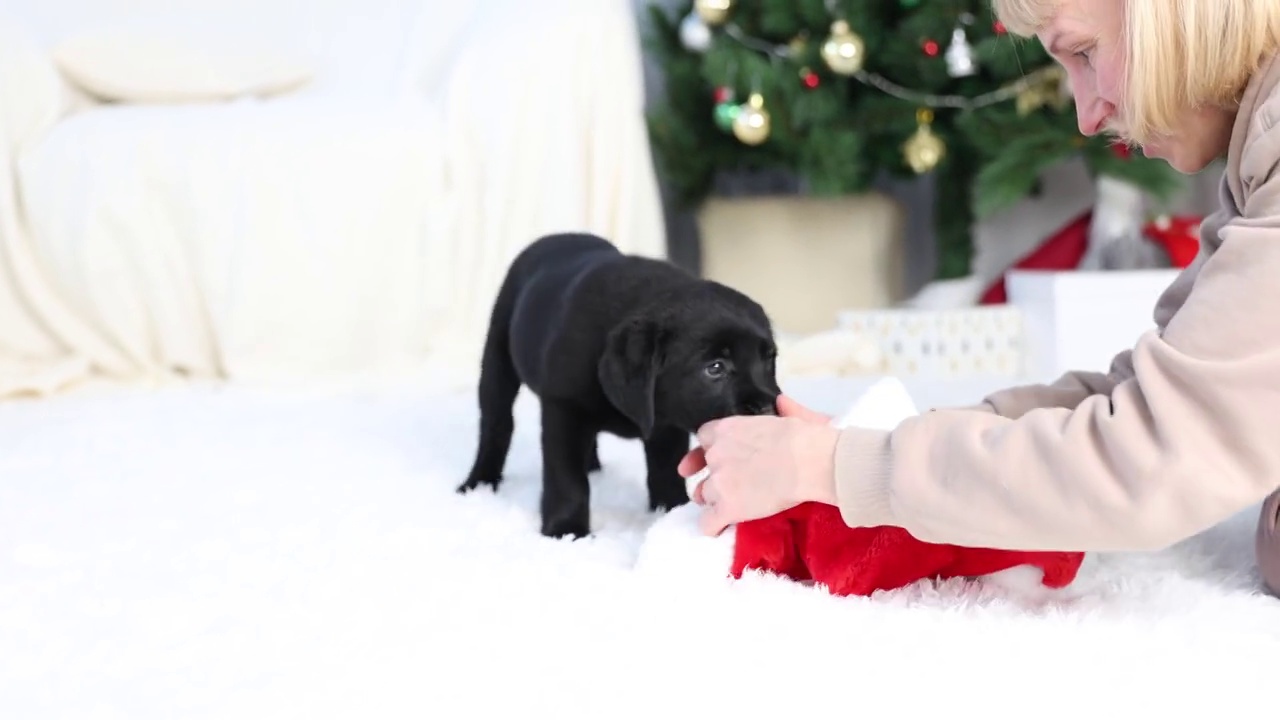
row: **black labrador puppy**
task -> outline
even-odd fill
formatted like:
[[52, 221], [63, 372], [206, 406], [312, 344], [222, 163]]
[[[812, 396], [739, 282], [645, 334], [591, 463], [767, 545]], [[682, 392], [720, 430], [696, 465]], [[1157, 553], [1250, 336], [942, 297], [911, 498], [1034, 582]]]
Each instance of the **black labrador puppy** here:
[[600, 468], [596, 441], [599, 432], [644, 440], [650, 510], [669, 510], [690, 500], [676, 466], [690, 447], [690, 437], [704, 422], [732, 415], [772, 414], [780, 391], [775, 378], [776, 347], [770, 322], [760, 305], [734, 289], [693, 276], [667, 262], [623, 254], [607, 240], [590, 234], [567, 233], [544, 236], [523, 250], [512, 263], [497, 295], [484, 348], [478, 394], [480, 413], [479, 445], [470, 474], [457, 491], [499, 486], [514, 428], [512, 407], [520, 386], [527, 385], [540, 400], [542, 462], [541, 533], [550, 537], [583, 537], [590, 533], [588, 473]]

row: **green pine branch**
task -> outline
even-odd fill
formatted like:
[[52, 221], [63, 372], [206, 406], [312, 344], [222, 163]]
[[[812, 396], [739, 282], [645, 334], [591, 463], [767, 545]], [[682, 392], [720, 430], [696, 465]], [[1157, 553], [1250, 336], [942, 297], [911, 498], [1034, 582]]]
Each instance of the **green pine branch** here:
[[[642, 46], [664, 69], [666, 95], [646, 118], [659, 172], [684, 207], [696, 207], [712, 194], [719, 174], [781, 168], [799, 175], [813, 194], [864, 193], [878, 173], [911, 178], [915, 174], [905, 161], [902, 144], [916, 132], [918, 104], [830, 71], [819, 53], [836, 17], [845, 19], [861, 37], [866, 49], [864, 69], [914, 91], [971, 98], [997, 90], [1053, 63], [1038, 42], [1019, 40], [995, 30], [988, 0], [918, 0], [914, 3], [835, 0], [836, 16], [829, 13], [827, 0], [736, 0], [731, 19], [742, 31], [773, 46], [791, 47], [792, 39], [805, 38], [798, 54], [778, 58], [746, 47], [719, 31], [706, 53], [689, 50], [681, 44], [679, 26], [694, 4], [686, 1], [669, 13], [654, 4], [649, 7], [649, 29]], [[1166, 164], [1136, 155], [1125, 160], [1113, 152], [1107, 139], [1080, 137], [1072, 105], [1048, 102], [1021, 112], [1013, 99], [973, 109], [935, 107], [932, 131], [946, 143], [946, 156], [933, 171], [936, 179], [935, 235], [939, 279], [967, 275], [973, 252], [973, 224], [1036, 193], [1043, 173], [1058, 163], [1080, 156], [1090, 172], [1129, 180], [1159, 198], [1178, 188], [1179, 178]], [[744, 103], [752, 90], [762, 93], [773, 127], [767, 142], [756, 146], [745, 145], [715, 123], [715, 90], [730, 87], [736, 103]], [[966, 9], [976, 18], [964, 29], [979, 71], [970, 77], [951, 77], [945, 57], [952, 33]], [[810, 89], [800, 81], [805, 70], [818, 73], [818, 87]], [[933, 56], [922, 49], [926, 39], [938, 44]]]

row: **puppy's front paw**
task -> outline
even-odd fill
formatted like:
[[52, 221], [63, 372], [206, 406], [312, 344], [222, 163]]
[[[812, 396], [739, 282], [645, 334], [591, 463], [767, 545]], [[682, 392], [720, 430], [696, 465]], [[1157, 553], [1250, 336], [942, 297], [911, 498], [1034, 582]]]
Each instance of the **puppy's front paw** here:
[[553, 519], [544, 519], [542, 524], [541, 533], [544, 536], [557, 539], [567, 537], [575, 539], [586, 538], [590, 533], [588, 519], [577, 517], [565, 517]]
[[496, 491], [502, 477], [487, 478], [476, 476], [471, 476], [464, 482], [455, 489], [458, 494], [465, 494], [482, 486], [487, 486]]
[[656, 488], [651, 488], [649, 499], [649, 511], [668, 511], [687, 504], [690, 499], [682, 483], [674, 484], [665, 483]]

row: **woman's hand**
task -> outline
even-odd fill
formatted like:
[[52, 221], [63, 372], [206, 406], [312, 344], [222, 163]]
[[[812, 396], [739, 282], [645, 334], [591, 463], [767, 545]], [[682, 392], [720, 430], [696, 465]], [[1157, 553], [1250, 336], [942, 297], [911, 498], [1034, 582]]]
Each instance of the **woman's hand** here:
[[806, 501], [834, 503], [833, 455], [839, 431], [829, 425], [829, 417], [804, 407], [784, 395], [778, 399], [778, 416], [736, 416], [708, 422], [697, 433], [699, 445], [682, 460], [678, 469], [682, 476], [689, 477], [705, 467], [710, 474], [695, 490], [694, 502], [706, 506], [699, 524], [706, 535], [719, 535], [728, 525], [772, 515]]

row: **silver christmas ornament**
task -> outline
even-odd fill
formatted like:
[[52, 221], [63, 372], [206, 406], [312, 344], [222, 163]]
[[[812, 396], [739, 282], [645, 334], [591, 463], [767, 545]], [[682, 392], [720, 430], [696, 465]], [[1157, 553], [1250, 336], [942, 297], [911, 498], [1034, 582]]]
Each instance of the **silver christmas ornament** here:
[[679, 28], [679, 34], [682, 45], [688, 50], [699, 53], [706, 52], [711, 46], [713, 37], [711, 29], [696, 12], [691, 12], [681, 22]]
[[977, 73], [977, 64], [972, 47], [968, 42], [963, 27], [957, 26], [953, 31], [950, 44], [946, 51], [945, 57], [950, 76], [957, 78], [971, 76]]

